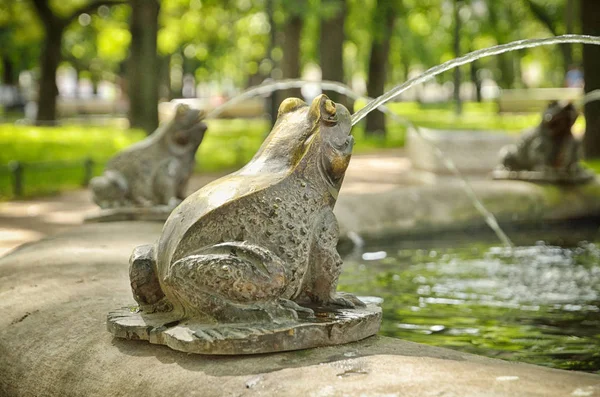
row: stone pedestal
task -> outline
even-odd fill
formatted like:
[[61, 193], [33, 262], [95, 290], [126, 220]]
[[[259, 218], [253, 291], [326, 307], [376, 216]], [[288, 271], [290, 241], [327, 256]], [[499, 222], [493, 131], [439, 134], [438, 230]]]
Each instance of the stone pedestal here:
[[360, 340], [376, 334], [380, 329], [382, 312], [373, 299], [363, 297], [361, 300], [369, 302], [365, 308], [329, 310], [311, 306], [315, 313], [315, 317], [308, 317], [302, 312], [297, 322], [250, 324], [206, 324], [187, 320], [181, 321], [170, 313], [144, 313], [128, 307], [109, 313], [107, 321], [108, 330], [117, 337], [134, 340], [146, 340], [153, 344], [161, 344], [183, 352], [215, 355], [254, 354], [306, 349], [324, 346], [343, 344]]
[[107, 209], [101, 209], [96, 213], [86, 216], [84, 220], [85, 223], [112, 222], [131, 221], [144, 221], [165, 222], [174, 208], [170, 206], [157, 206], [155, 207], [127, 207]]
[[538, 183], [547, 183], [554, 184], [571, 185], [587, 183], [593, 181], [595, 178], [595, 174], [588, 170], [582, 168], [575, 172], [567, 172], [560, 170], [536, 171], [515, 171], [504, 169], [497, 169], [492, 172], [492, 177], [497, 180], [517, 180]]
[[420, 132], [426, 139], [422, 138], [415, 130], [409, 129], [407, 137], [407, 144], [408, 156], [412, 163], [413, 169], [441, 175], [449, 175], [450, 172], [436, 153], [436, 149], [429, 142], [433, 142], [442, 152], [445, 158], [452, 160], [458, 169], [465, 174], [486, 174], [492, 171], [498, 164], [500, 150], [506, 145], [515, 142], [516, 138], [500, 132], [439, 130], [420, 128]]

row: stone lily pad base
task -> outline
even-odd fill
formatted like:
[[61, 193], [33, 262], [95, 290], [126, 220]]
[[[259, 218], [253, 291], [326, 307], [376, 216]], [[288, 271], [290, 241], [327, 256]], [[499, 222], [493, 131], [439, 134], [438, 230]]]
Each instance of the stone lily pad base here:
[[557, 172], [527, 171], [511, 171], [503, 169], [497, 169], [492, 172], [492, 177], [497, 180], [518, 180], [531, 182], [565, 184], [580, 184], [592, 181], [595, 177], [593, 172], [583, 169], [576, 172]]
[[87, 216], [84, 220], [85, 223], [108, 222], [133, 221], [151, 221], [164, 222], [168, 217], [174, 208], [170, 206], [157, 206], [155, 207], [127, 207], [107, 209], [102, 209], [96, 214]]
[[296, 350], [342, 344], [361, 340], [377, 333], [381, 324], [382, 312], [377, 303], [378, 298], [360, 298], [367, 303], [366, 307], [351, 309], [329, 310], [313, 306], [315, 317], [307, 318], [301, 316], [298, 322], [278, 324], [266, 323], [258, 326], [249, 324], [209, 324], [194, 322], [189, 320], [179, 321], [169, 313], [155, 313], [149, 314], [138, 311], [134, 308], [123, 308], [108, 314], [107, 328], [116, 337], [135, 340], [147, 340], [153, 344], [164, 344], [175, 350], [193, 353], [215, 355], [254, 354]]

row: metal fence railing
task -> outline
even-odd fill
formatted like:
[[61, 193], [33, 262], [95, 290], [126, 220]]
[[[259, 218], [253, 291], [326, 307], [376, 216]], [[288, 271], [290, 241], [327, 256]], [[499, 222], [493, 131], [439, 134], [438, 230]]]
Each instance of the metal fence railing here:
[[11, 198], [21, 198], [41, 193], [60, 191], [65, 186], [87, 186], [92, 177], [102, 171], [104, 162], [99, 162], [89, 157], [77, 160], [42, 162], [31, 162], [13, 161], [7, 164], [0, 165], [0, 197]]

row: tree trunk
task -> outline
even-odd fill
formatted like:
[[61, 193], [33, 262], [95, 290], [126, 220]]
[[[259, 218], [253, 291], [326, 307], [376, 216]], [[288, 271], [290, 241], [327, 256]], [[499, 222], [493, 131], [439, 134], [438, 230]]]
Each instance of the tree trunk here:
[[36, 123], [40, 125], [46, 125], [56, 120], [57, 112], [57, 103], [58, 89], [56, 83], [56, 76], [61, 57], [61, 42], [64, 28], [57, 26], [46, 27], [45, 31], [46, 37], [42, 48], [40, 60], [40, 77], [38, 97], [38, 106], [36, 119]]
[[131, 0], [132, 9], [130, 27], [131, 36], [130, 57], [128, 62], [129, 98], [130, 102], [129, 119], [131, 128], [140, 128], [150, 134], [158, 127], [159, 65], [157, 50], [157, 42], [159, 3], [155, 0]]
[[482, 84], [480, 77], [479, 79], [478, 70], [479, 72], [478, 63], [475, 61], [470, 63], [470, 72], [471, 80], [475, 87], [475, 97], [477, 102], [482, 102], [482, 96], [481, 92]]
[[[274, 20], [274, 0], [266, 0], [265, 8], [268, 19], [268, 23], [270, 27], [269, 42], [268, 52], [272, 67], [270, 76], [272, 76], [272, 70], [275, 66], [275, 62], [272, 58], [273, 50], [275, 49], [276, 45], [277, 27]], [[279, 103], [278, 100], [278, 93], [274, 91], [269, 94], [266, 103], [266, 112], [269, 114], [271, 122], [271, 127], [273, 127], [276, 121]]]
[[[283, 53], [281, 63], [282, 79], [293, 79], [300, 78], [300, 41], [303, 24], [303, 20], [300, 15], [292, 14], [285, 23], [283, 29], [284, 43], [282, 43]], [[277, 99], [276, 103], [277, 109], [282, 101], [287, 98], [293, 97], [303, 98], [299, 88], [290, 88], [292, 89], [281, 90], [276, 97]]]
[[[454, 42], [454, 55], [456, 59], [461, 56], [460, 40], [461, 20], [459, 11], [462, 5], [462, 1], [458, 0], [454, 0], [454, 30], [453, 34]], [[462, 102], [460, 94], [461, 78], [461, 71], [459, 66], [454, 69], [454, 76], [453, 81], [454, 85], [454, 89], [455, 115], [462, 115]]]
[[[575, 26], [577, 15], [577, 7], [576, 0], [565, 0], [565, 34], [575, 34]], [[573, 44], [563, 44], [563, 56], [565, 64], [564, 71], [565, 69], [565, 76], [574, 62], [573, 59]]]
[[[372, 29], [373, 33], [369, 63], [367, 90], [368, 96], [375, 98], [383, 94], [385, 85], [388, 65], [388, 58], [390, 46], [390, 40], [394, 25], [396, 15], [396, 11], [392, 5], [386, 0], [378, 0], [377, 2], [374, 21]], [[376, 110], [369, 113], [366, 118], [366, 129], [365, 131], [367, 135], [384, 137], [386, 133], [385, 120], [385, 115], [381, 112]]]
[[159, 98], [168, 101], [172, 99], [171, 94], [171, 79], [170, 66], [171, 56], [167, 55], [160, 58], [159, 73], [159, 80], [160, 78], [159, 87]]
[[[586, 159], [600, 158], [600, 101], [590, 101], [585, 106], [586, 128], [583, 144]], [[597, 70], [600, 70], [600, 47], [595, 45], [583, 45], [583, 60], [585, 80], [585, 93], [600, 89], [600, 75]], [[582, 33], [586, 35], [600, 36], [600, 1], [596, 0], [581, 0], [581, 13]]]
[[[320, 64], [322, 72], [322, 79], [331, 81], [344, 82], [343, 52], [343, 46], [345, 37], [344, 28], [344, 24], [346, 17], [346, 0], [323, 0], [324, 5], [336, 7], [336, 14], [329, 18], [321, 18], [320, 43]], [[324, 91], [334, 102], [341, 102], [346, 105], [350, 105], [350, 101], [339, 93], [332, 91]]]
[[8, 86], [15, 87], [18, 83], [17, 74], [15, 73], [13, 61], [7, 57], [2, 58], [3, 72], [3, 83]]

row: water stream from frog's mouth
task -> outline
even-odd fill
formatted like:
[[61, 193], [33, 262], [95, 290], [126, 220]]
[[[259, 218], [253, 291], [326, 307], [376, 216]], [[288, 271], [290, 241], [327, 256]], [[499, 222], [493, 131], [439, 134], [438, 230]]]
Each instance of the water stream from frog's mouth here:
[[[344, 84], [331, 81], [322, 81], [318, 82], [299, 79], [290, 79], [267, 82], [258, 86], [250, 88], [207, 113], [206, 118], [214, 118], [221, 114], [224, 110], [251, 97], [269, 94], [275, 91], [293, 88], [300, 88], [306, 84], [315, 84], [320, 85], [322, 89], [334, 91], [347, 96], [355, 100], [360, 99], [369, 101], [366, 106], [352, 115], [352, 126], [364, 118], [367, 114], [376, 109], [390, 115], [393, 119], [406, 125], [411, 128], [426, 142], [433, 147], [435, 154], [449, 171], [459, 179], [464, 190], [474, 206], [483, 217], [486, 223], [494, 232], [504, 245], [512, 248], [512, 242], [499, 225], [496, 218], [483, 204], [476, 194], [471, 185], [458, 169], [452, 160], [444, 155], [442, 150], [430, 139], [422, 133], [421, 129], [409, 120], [390, 111], [384, 104], [412, 87], [427, 81], [446, 71], [475, 61], [481, 58], [517, 50], [547, 45], [567, 43], [576, 43], [600, 45], [600, 37], [581, 35], [565, 35], [550, 38], [522, 40], [478, 50], [431, 68], [422, 74], [397, 86], [375, 99], [369, 98], [358, 94]], [[600, 99], [600, 90], [588, 93], [583, 99], [583, 104]]]
[[600, 37], [581, 35], [564, 35], [549, 38], [520, 40], [475, 51], [433, 67], [420, 75], [405, 82], [393, 88], [374, 100], [370, 102], [363, 108], [353, 114], [352, 123], [354, 125], [364, 118], [368, 113], [416, 85], [425, 82], [446, 71], [475, 61], [481, 58], [517, 50], [542, 46], [547, 45], [570, 43], [578, 43], [596, 45], [600, 45]]

